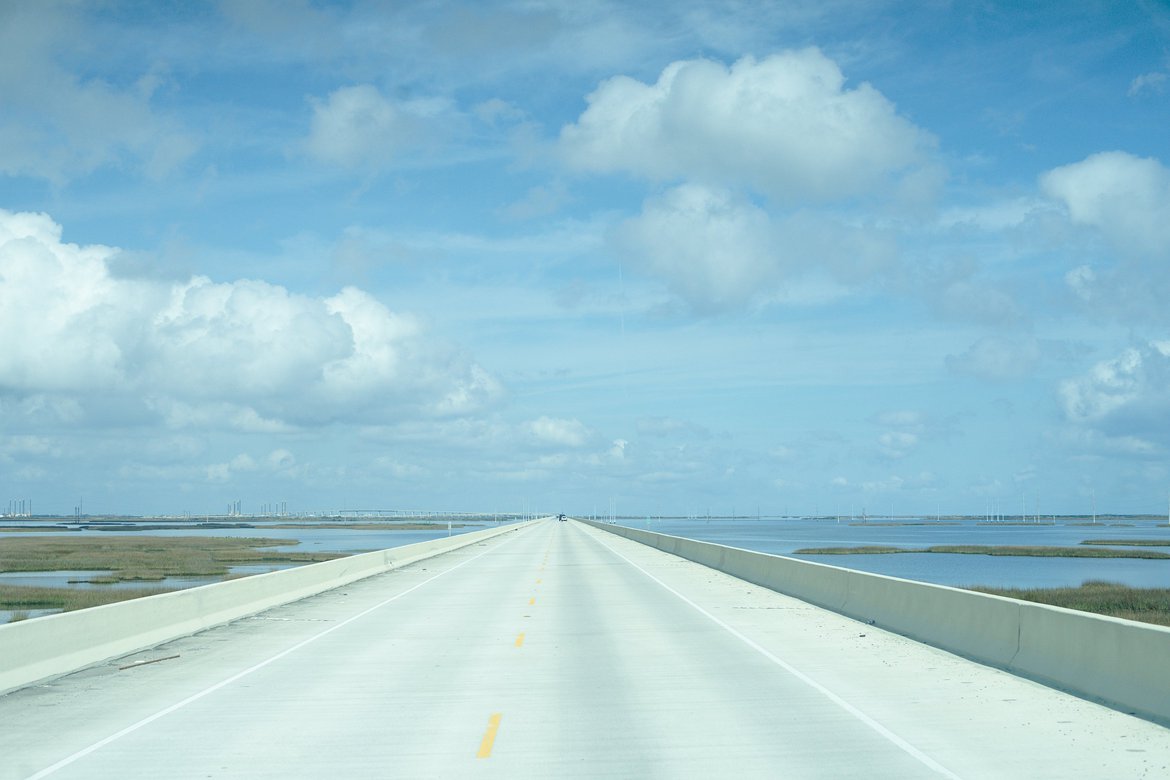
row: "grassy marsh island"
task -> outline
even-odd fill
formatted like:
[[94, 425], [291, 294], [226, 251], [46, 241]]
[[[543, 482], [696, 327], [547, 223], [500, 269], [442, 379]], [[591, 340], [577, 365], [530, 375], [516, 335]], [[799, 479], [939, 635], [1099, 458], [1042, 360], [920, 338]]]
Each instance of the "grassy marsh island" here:
[[875, 545], [868, 546], [803, 548], [795, 551], [796, 555], [902, 554], [911, 553], [972, 554], [999, 556], [1101, 558], [1170, 559], [1170, 553], [1137, 549], [1103, 549], [1091, 547], [1027, 546], [992, 545], [938, 545], [916, 548]]
[[1099, 581], [1087, 581], [1078, 587], [1023, 589], [973, 586], [966, 589], [985, 593], [1012, 598], [1164, 626], [1170, 626], [1170, 588], [1135, 588], [1115, 583]]
[[1081, 545], [1098, 545], [1107, 546], [1111, 545], [1141, 547], [1159, 547], [1161, 546], [1170, 547], [1170, 539], [1163, 540], [1135, 539], [1137, 540], [1113, 539], [1093, 539], [1081, 541]]
[[[214, 537], [134, 537], [45, 537], [7, 538], [0, 547], [0, 572], [109, 571], [111, 575], [82, 580], [89, 584], [103, 585], [120, 583], [161, 581], [168, 577], [228, 577], [232, 566], [266, 564], [306, 564], [344, 557], [343, 553], [286, 551], [265, 549], [295, 543], [285, 539]], [[0, 584], [0, 609], [13, 611], [53, 609], [66, 611], [167, 592], [171, 588], [95, 588], [47, 587]]]
[[161, 580], [168, 576], [225, 576], [232, 565], [311, 563], [343, 557], [340, 553], [322, 552], [278, 551], [264, 548], [296, 544], [284, 539], [240, 537], [136, 537], [42, 537], [8, 538], [0, 548], [0, 572], [20, 572], [66, 570], [112, 570], [117, 581], [140, 581]]
[[28, 618], [28, 612], [41, 610], [58, 611], [69, 611], [88, 608], [131, 599], [175, 591], [171, 588], [89, 589], [0, 585], [0, 609], [14, 612], [10, 622], [15, 622]]

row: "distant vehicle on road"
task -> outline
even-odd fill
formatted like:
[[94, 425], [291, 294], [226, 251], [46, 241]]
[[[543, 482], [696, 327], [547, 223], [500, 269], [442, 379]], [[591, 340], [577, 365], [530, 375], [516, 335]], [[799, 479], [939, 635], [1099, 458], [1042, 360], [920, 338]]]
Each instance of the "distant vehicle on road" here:
[[558, 521], [566, 521], [566, 518], [567, 519], [565, 514], [562, 513], [557, 516]]

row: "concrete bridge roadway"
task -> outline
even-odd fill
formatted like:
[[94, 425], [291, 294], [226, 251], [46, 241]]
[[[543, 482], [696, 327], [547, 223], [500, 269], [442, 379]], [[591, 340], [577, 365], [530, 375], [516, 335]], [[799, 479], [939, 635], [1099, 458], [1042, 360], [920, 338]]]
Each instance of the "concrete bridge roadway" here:
[[589, 777], [1149, 778], [1170, 776], [1170, 730], [853, 621], [579, 523], [545, 522], [109, 663], [0, 696], [0, 777], [6, 778]]

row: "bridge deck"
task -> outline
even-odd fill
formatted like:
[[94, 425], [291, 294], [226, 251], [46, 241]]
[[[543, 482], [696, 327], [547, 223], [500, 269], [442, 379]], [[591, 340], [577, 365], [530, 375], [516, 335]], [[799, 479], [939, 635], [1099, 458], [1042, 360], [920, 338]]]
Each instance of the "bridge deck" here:
[[0, 777], [109, 778], [138, 777], [847, 777], [1163, 777], [1170, 774], [1170, 730], [947, 654], [577, 523], [546, 522], [48, 683], [0, 696]]

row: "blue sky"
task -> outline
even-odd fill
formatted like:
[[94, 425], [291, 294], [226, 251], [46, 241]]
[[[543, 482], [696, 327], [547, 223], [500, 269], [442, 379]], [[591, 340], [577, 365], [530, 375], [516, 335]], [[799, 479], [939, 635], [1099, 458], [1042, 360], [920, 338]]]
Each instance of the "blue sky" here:
[[287, 502], [290, 511], [364, 508], [653, 514], [804, 513], [1165, 512], [1170, 480], [1170, 9], [1162, 2], [893, 2], [838, 0], [775, 2], [246, 2], [110, 2], [0, 2], [0, 512], [13, 499], [31, 500], [37, 512], [201, 513]]

